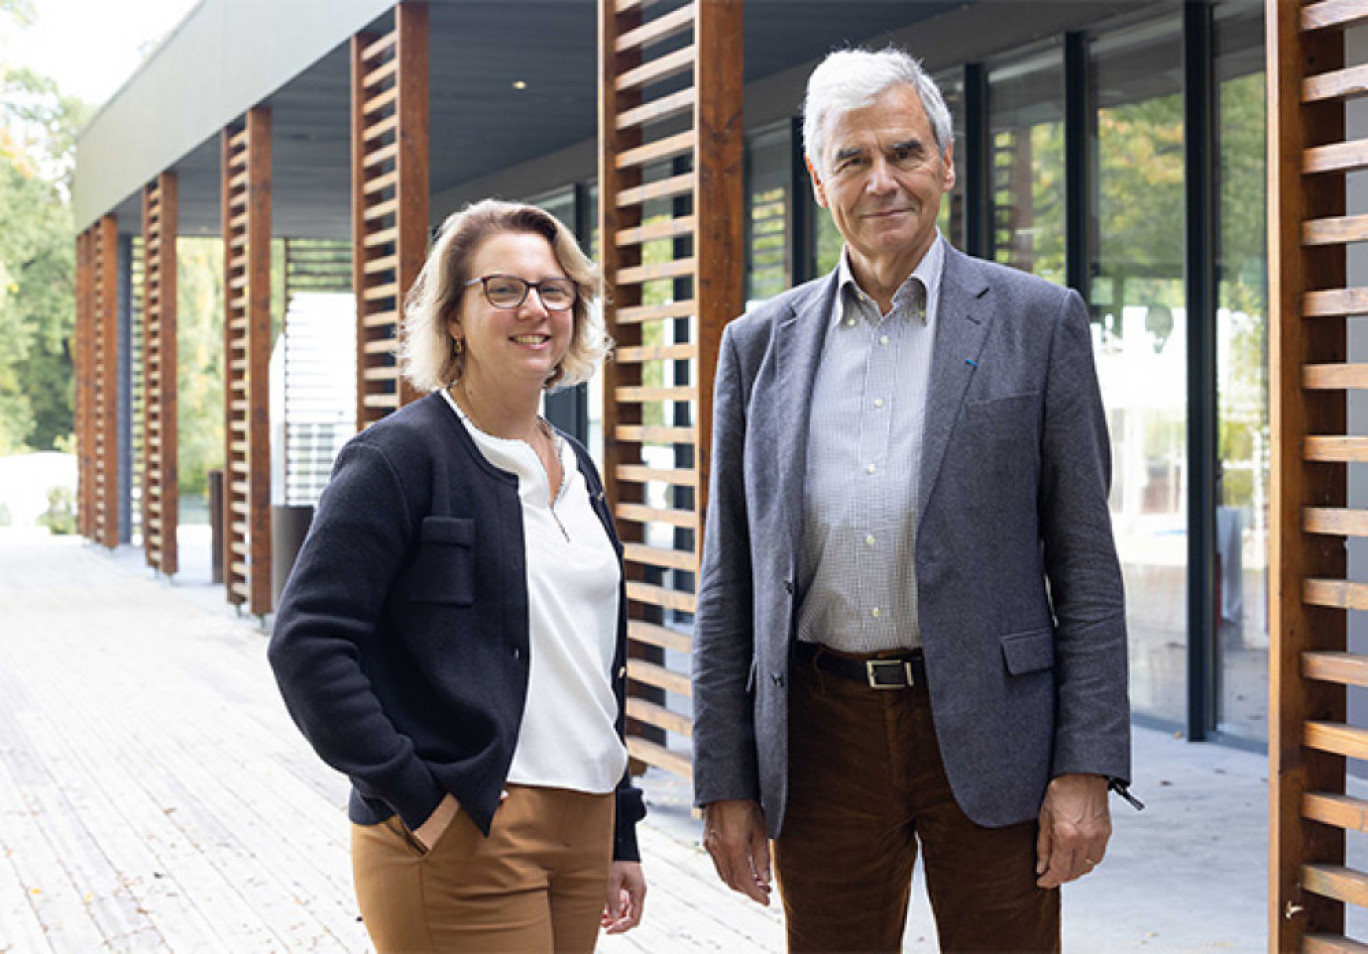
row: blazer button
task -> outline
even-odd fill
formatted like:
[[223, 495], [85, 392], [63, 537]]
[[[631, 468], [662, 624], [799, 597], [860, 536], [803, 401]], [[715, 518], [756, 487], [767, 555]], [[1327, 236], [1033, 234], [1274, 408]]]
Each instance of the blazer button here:
[[787, 595], [793, 595], [794, 590], [793, 581], [789, 579], [785, 579], [783, 583], [784, 588]]
[[521, 653], [519, 647], [514, 647], [512, 650], [512, 658], [517, 660], [521, 658]]
[[784, 684], [784, 674], [776, 672], [771, 674], [772, 683], [778, 687], [782, 687]]

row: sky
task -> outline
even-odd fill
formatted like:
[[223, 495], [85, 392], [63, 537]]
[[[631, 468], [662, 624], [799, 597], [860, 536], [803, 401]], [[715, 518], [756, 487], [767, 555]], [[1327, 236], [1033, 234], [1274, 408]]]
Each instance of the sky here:
[[29, 27], [16, 29], [10, 22], [0, 19], [0, 61], [26, 66], [56, 80], [62, 92], [82, 99], [95, 106], [103, 105], [122, 85], [156, 43], [182, 21], [199, 0], [34, 0], [35, 22]]

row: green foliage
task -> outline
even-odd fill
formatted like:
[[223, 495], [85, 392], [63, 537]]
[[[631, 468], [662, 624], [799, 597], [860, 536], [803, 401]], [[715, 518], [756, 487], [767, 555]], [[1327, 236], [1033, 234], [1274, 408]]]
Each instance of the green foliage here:
[[[69, 201], [76, 132], [89, 111], [81, 101], [62, 95], [51, 80], [0, 62], [0, 217], [5, 225], [0, 231], [0, 456], [29, 449], [48, 450], [73, 432], [73, 370], [68, 344], [74, 325], [74, 240]], [[9, 19], [21, 27], [32, 20], [33, 4], [25, 0], [0, 0], [0, 24]]]
[[5, 15], [12, 19], [17, 26], [28, 26], [33, 22], [35, 14], [34, 0], [0, 0], [0, 15]]
[[1222, 82], [1220, 89], [1220, 185], [1221, 191], [1219, 305], [1226, 314], [1222, 328], [1230, 340], [1220, 387], [1219, 458], [1225, 463], [1222, 504], [1260, 508], [1267, 505], [1267, 473], [1270, 442], [1267, 397], [1267, 319], [1268, 305], [1266, 239], [1265, 139], [1266, 135], [1265, 74], [1256, 73]]
[[48, 510], [36, 519], [39, 524], [47, 527], [50, 533], [56, 535], [66, 535], [73, 534], [77, 531], [76, 523], [74, 495], [70, 487], [59, 486], [48, 489]]
[[207, 472], [224, 465], [223, 335], [220, 317], [223, 311], [223, 244], [218, 238], [181, 238], [178, 243], [178, 381], [179, 403], [178, 470], [181, 494], [189, 496], [207, 494]]

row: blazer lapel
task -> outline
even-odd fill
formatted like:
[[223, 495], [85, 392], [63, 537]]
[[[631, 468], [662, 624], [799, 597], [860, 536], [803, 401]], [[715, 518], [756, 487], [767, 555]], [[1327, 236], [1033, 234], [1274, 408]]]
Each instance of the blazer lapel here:
[[918, 516], [924, 513], [940, 469], [969, 384], [977, 371], [977, 361], [992, 321], [984, 300], [990, 286], [972, 259], [947, 244], [927, 401], [917, 508]]
[[811, 405], [816, 373], [819, 366], [828, 320], [831, 316], [837, 284], [836, 272], [825, 281], [815, 283], [810, 294], [793, 302], [793, 311], [777, 323], [774, 342], [776, 413], [769, 423], [775, 436], [773, 447], [779, 467], [777, 492], [782, 495], [786, 527], [795, 561], [801, 543], [802, 519]]

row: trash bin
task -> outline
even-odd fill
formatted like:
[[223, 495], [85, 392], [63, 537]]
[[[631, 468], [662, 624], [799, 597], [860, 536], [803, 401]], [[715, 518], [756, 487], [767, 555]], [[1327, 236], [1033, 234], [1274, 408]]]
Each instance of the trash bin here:
[[272, 605], [277, 606], [295, 560], [310, 527], [315, 508], [311, 505], [272, 505], [271, 512], [272, 579]]
[[211, 582], [215, 585], [222, 585], [224, 581], [224, 472], [220, 469], [212, 469], [207, 472], [208, 505], [211, 531]]

